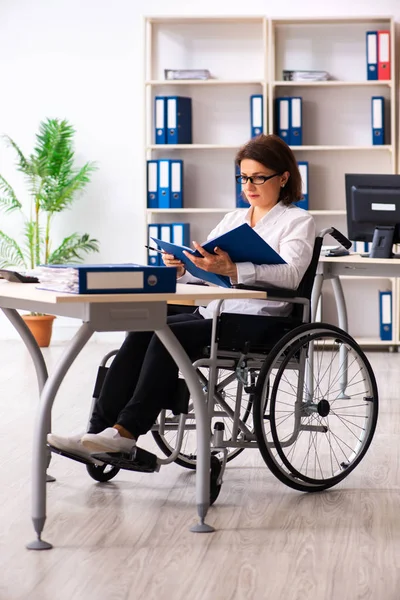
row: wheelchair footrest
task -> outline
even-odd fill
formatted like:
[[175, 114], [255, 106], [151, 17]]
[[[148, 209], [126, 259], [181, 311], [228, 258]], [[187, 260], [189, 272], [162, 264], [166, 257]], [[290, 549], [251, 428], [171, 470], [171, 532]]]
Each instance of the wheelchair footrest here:
[[64, 456], [68, 458], [84, 464], [87, 465], [99, 464], [101, 461], [93, 459], [93, 460], [69, 452], [64, 450], [59, 449], [50, 445], [51, 444], [47, 444], [47, 446], [53, 453], [58, 454]]
[[157, 456], [141, 448], [135, 446], [130, 453], [100, 453], [92, 454], [92, 458], [108, 464], [110, 464], [121, 469], [143, 472], [154, 472], [159, 471], [160, 466], [157, 459]]

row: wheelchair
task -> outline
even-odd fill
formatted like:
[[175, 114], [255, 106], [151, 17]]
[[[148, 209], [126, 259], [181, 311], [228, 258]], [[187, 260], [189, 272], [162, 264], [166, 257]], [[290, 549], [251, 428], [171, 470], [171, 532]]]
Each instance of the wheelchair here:
[[[226, 465], [246, 449], [258, 449], [268, 468], [285, 485], [302, 492], [316, 492], [326, 490], [343, 480], [360, 462], [370, 446], [376, 426], [378, 414], [378, 389], [370, 363], [358, 344], [348, 333], [332, 324], [311, 321], [311, 299], [313, 285], [324, 236], [329, 234], [345, 248], [350, 248], [351, 242], [334, 227], [322, 231], [316, 238], [311, 262], [297, 290], [251, 287], [268, 291], [268, 300], [291, 303], [294, 307], [290, 316], [282, 317], [220, 313], [214, 321], [210, 347], [204, 349], [204, 355], [194, 363], [205, 394], [210, 422], [211, 459], [210, 464], [210, 505], [214, 503], [220, 492]], [[98, 464], [86, 464], [89, 475], [97, 481], [106, 482], [116, 476], [120, 468], [152, 472], [173, 461], [187, 469], [196, 469], [196, 417], [185, 382], [180, 378], [177, 392], [181, 409], [177, 411], [163, 410], [152, 429], [154, 440], [166, 458], [161, 458], [140, 448], [134, 448], [132, 456], [107, 454], [95, 455]], [[109, 361], [117, 351], [106, 354], [100, 366], [93, 396], [95, 401], [100, 392]]]

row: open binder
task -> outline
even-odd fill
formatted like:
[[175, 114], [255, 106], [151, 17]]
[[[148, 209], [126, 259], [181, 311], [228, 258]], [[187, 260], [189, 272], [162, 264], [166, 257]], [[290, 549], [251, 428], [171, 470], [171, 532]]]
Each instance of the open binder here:
[[[214, 250], [216, 246], [228, 253], [233, 263], [248, 262], [259, 265], [264, 264], [286, 264], [283, 258], [246, 223], [245, 223], [217, 237], [207, 241], [202, 246], [208, 253], [215, 254]], [[152, 238], [155, 243], [164, 251], [175, 256], [175, 257], [183, 262], [188, 272], [198, 278], [213, 284], [224, 287], [232, 287], [228, 276], [220, 275], [206, 271], [196, 266], [187, 258], [183, 252], [186, 251], [199, 258], [201, 255], [197, 250], [164, 241], [156, 238]]]

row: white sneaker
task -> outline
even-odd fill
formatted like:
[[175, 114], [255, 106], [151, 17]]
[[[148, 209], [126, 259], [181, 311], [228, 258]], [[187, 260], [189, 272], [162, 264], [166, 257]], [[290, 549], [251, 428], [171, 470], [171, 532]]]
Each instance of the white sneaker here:
[[90, 434], [88, 433], [82, 436], [81, 442], [85, 449], [91, 453], [89, 454], [103, 453], [130, 453], [131, 450], [136, 444], [135, 440], [127, 438], [121, 436], [118, 430], [114, 428], [106, 428], [103, 432], [96, 434]]
[[94, 461], [91, 456], [89, 451], [82, 445], [81, 440], [84, 434], [80, 433], [81, 434], [77, 434], [65, 437], [53, 434], [48, 434], [47, 438], [47, 442], [52, 446], [60, 450], [68, 452], [74, 455], [78, 456], [91, 462], [96, 462], [96, 464], [102, 464], [98, 462]]

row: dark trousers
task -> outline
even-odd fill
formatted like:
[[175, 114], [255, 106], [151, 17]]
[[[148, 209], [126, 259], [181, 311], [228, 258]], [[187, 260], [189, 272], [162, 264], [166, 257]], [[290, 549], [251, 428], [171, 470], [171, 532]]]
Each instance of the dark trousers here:
[[[153, 332], [133, 332], [128, 335], [109, 368], [99, 397], [96, 403], [90, 422], [89, 432], [96, 433], [117, 423], [127, 429], [135, 438], [149, 431], [163, 408], [172, 408], [177, 387], [178, 375], [178, 368], [169, 353]], [[192, 362], [201, 357], [203, 348], [210, 344], [212, 323], [212, 319], [205, 319], [198, 313], [169, 315], [167, 322], [170, 328], [187, 353]]]

